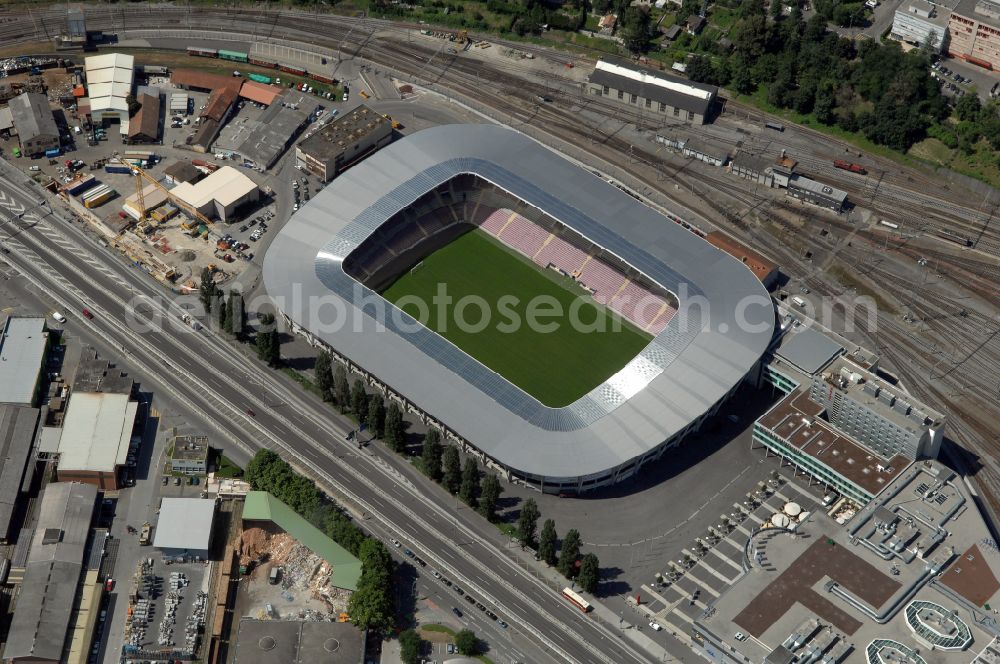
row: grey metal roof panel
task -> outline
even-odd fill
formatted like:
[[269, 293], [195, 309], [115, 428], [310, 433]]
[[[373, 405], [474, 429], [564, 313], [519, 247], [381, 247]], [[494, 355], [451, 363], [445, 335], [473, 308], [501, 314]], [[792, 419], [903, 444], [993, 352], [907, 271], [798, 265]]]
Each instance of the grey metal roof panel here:
[[844, 346], [817, 330], [810, 328], [805, 328], [785, 335], [774, 354], [787, 361], [797, 368], [811, 375], [815, 374], [825, 366], [837, 355], [845, 350]]
[[45, 326], [45, 319], [41, 317], [9, 317], [5, 323], [0, 341], [0, 403], [31, 405], [34, 398], [48, 341], [48, 336]]
[[42, 137], [59, 139], [59, 132], [46, 96], [40, 93], [27, 92], [11, 99], [8, 103], [19, 138], [23, 142]]
[[693, 112], [702, 115], [707, 115], [712, 102], [710, 99], [703, 99], [671, 90], [655, 85], [645, 84], [639, 81], [600, 70], [595, 70], [589, 77], [590, 82], [597, 85], [607, 86], [612, 89], [621, 90], [629, 94], [634, 94], [643, 99], [647, 98], [671, 107]]
[[0, 537], [8, 537], [12, 518], [20, 497], [22, 480], [24, 476], [32, 446], [39, 416], [39, 409], [20, 406], [0, 406], [0, 478]]
[[[517, 132], [496, 126], [452, 125], [424, 130], [395, 143], [339, 176], [291, 219], [270, 247], [264, 262], [265, 283], [270, 296], [290, 318], [381, 379], [498, 462], [521, 473], [549, 478], [575, 478], [602, 474], [652, 450], [706, 412], [740, 382], [769, 346], [774, 326], [774, 310], [766, 291], [746, 266], [612, 186]], [[547, 408], [431, 331], [415, 324], [405, 333], [399, 324], [413, 321], [386, 302], [382, 307], [398, 314], [380, 322], [371, 316], [381, 298], [343, 273], [342, 260], [374, 227], [411, 203], [420, 194], [460, 173], [476, 173], [607, 249], [679, 297], [680, 310], [668, 327], [623, 372], [562, 410]], [[328, 305], [321, 325], [309, 311], [311, 297], [337, 303], [341, 326], [334, 330]]]

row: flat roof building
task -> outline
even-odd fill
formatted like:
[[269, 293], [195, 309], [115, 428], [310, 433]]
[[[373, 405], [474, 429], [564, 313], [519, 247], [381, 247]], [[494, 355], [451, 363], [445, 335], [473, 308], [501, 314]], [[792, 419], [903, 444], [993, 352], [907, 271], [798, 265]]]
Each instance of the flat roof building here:
[[4, 405], [0, 407], [0, 543], [7, 543], [11, 540], [13, 520], [22, 497], [22, 490], [39, 419], [39, 409], [29, 407]]
[[21, 150], [27, 156], [42, 154], [47, 150], [60, 148], [60, 135], [46, 96], [40, 93], [26, 92], [11, 99], [8, 103], [12, 116], [13, 125], [17, 132]]
[[204, 475], [207, 471], [209, 448], [208, 436], [183, 435], [174, 437], [172, 442], [170, 459], [172, 472], [190, 475]]
[[949, 56], [959, 58], [982, 67], [993, 70], [1000, 69], [1000, 3], [989, 0], [959, 0], [949, 17], [947, 51]]
[[388, 144], [392, 139], [392, 127], [389, 121], [363, 104], [328, 123], [296, 145], [296, 163], [326, 183], [352, 164]]
[[57, 478], [62, 482], [73, 481], [93, 484], [103, 489], [119, 489], [120, 471], [126, 463], [139, 402], [130, 401], [129, 395], [114, 393], [93, 393], [76, 391], [72, 393], [69, 400], [58, 448]]
[[847, 193], [831, 186], [794, 173], [788, 180], [787, 190], [790, 195], [813, 204], [828, 208], [839, 213], [843, 210], [847, 202]]
[[242, 172], [230, 166], [223, 166], [196, 184], [182, 183], [170, 191], [172, 195], [209, 218], [217, 217], [224, 222], [231, 221], [238, 208], [259, 200], [259, 189], [256, 183]]
[[24, 575], [3, 653], [4, 662], [65, 662], [71, 625], [77, 601], [78, 590], [84, 565], [84, 555], [97, 497], [97, 488], [91, 485], [75, 483], [54, 483], [48, 485], [40, 497], [37, 523], [31, 537]]
[[910, 0], [896, 9], [892, 26], [891, 35], [895, 39], [920, 47], [929, 44], [935, 52], [941, 52], [946, 41], [950, 14], [946, 11], [942, 12], [939, 7], [925, 0]]
[[11, 316], [5, 321], [0, 339], [0, 404], [25, 405], [36, 405], [41, 385], [41, 376], [48, 349], [49, 337], [44, 318]]
[[248, 136], [236, 150], [245, 159], [264, 169], [270, 169], [286, 151], [308, 124], [311, 113], [317, 105], [299, 93], [289, 93], [281, 96], [279, 103], [272, 103], [260, 116], [256, 121]]
[[712, 106], [718, 94], [718, 87], [698, 83], [635, 64], [626, 59], [610, 56], [600, 58], [586, 85], [590, 94], [606, 97], [637, 109], [641, 112], [698, 124], [703, 124], [710, 119]]
[[283, 620], [257, 620], [244, 617], [239, 624], [232, 664], [360, 664], [365, 661], [366, 641], [366, 632], [349, 623]]
[[115, 393], [131, 395], [134, 385], [134, 381], [127, 373], [116, 367], [108, 361], [98, 357], [97, 351], [91, 347], [83, 348], [74, 376], [72, 385], [75, 392], [92, 392]]
[[129, 143], [155, 143], [160, 141], [161, 113], [161, 102], [160, 95], [140, 94], [138, 100], [142, 107], [130, 121], [128, 135]]
[[216, 505], [215, 500], [195, 498], [163, 498], [154, 535], [153, 546], [161, 551], [165, 559], [194, 559], [207, 560], [208, 558]]
[[85, 68], [90, 104], [90, 115], [94, 124], [119, 123], [121, 133], [127, 136], [129, 128], [129, 110], [126, 98], [132, 93], [134, 78], [134, 56], [118, 53], [109, 53], [85, 58]]

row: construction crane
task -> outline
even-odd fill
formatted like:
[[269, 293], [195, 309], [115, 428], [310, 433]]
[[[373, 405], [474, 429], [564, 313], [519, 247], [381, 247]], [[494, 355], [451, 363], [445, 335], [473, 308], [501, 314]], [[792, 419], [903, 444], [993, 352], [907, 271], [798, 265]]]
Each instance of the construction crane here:
[[144, 171], [141, 167], [129, 163], [119, 156], [118, 160], [121, 164], [131, 169], [136, 178], [136, 186], [141, 207], [140, 212], [140, 222], [145, 220], [146, 213], [142, 191], [142, 179], [148, 180], [151, 184], [162, 190], [172, 202], [196, 219], [207, 226], [212, 225], [212, 221], [192, 206], [175, 196], [157, 180]]

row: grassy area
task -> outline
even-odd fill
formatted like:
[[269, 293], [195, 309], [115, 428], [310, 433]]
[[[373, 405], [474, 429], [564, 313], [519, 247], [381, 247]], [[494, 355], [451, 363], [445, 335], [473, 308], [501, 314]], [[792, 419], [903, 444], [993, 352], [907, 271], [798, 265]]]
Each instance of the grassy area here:
[[982, 141], [976, 144], [973, 152], [969, 155], [959, 149], [950, 148], [936, 138], [928, 138], [911, 147], [907, 154], [939, 167], [944, 167], [980, 180], [994, 186], [1000, 186], [1000, 163], [997, 158], [997, 153], [993, 151], [988, 142]]
[[474, 658], [482, 662], [484, 662], [484, 664], [493, 664], [493, 662], [490, 658], [485, 655], [476, 655]]
[[[474, 230], [432, 254], [389, 287], [382, 295], [441, 335], [548, 406], [561, 407], [571, 403], [616, 372], [644, 348], [652, 338], [596, 302], [573, 281], [539, 267], [505, 247], [482, 230]], [[451, 301], [438, 307], [434, 299], [440, 285], [446, 288]]]
[[453, 636], [455, 635], [455, 631], [445, 626], [437, 624], [426, 624], [419, 627], [420, 631], [434, 632], [447, 634]]
[[243, 469], [222, 453], [219, 449], [211, 448], [212, 464], [215, 468], [216, 476], [220, 478], [241, 478], [243, 475]]
[[875, 302], [880, 311], [892, 314], [898, 313], [898, 308], [874, 289], [867, 280], [849, 269], [839, 265], [833, 265], [827, 269], [827, 273], [836, 279], [846, 287], [856, 289], [856, 294], [871, 297]]
[[322, 392], [316, 384], [304, 374], [288, 367], [281, 367], [283, 372], [298, 383], [305, 389], [318, 397], [322, 398]]

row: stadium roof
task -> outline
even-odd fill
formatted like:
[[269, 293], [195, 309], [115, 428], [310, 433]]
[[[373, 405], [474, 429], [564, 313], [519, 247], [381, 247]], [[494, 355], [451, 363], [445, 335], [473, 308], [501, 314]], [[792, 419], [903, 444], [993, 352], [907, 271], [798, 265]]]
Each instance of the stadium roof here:
[[70, 470], [100, 472], [111, 472], [126, 462], [130, 440], [139, 402], [129, 401], [129, 394], [75, 392], [70, 396], [59, 445], [59, 469], [63, 471]]
[[349, 552], [307, 521], [284, 503], [269, 493], [261, 491], [252, 491], [247, 494], [242, 515], [243, 520], [256, 521], [271, 521], [314, 553], [329, 563], [332, 569], [330, 584], [336, 587], [356, 591], [361, 572], [361, 562]]
[[83, 564], [84, 552], [97, 495], [97, 486], [77, 483], [50, 483], [41, 496], [38, 520], [32, 537], [23, 580], [3, 653], [4, 662], [22, 658], [33, 661], [61, 661]]
[[204, 179], [194, 184], [188, 183], [181, 183], [171, 190], [171, 194], [191, 206], [200, 209], [212, 201], [217, 201], [220, 205], [227, 206], [244, 197], [253, 190], [257, 188], [257, 184], [251, 179], [235, 168], [227, 166], [223, 166]]
[[87, 57], [85, 61], [86, 77], [92, 114], [110, 111], [128, 112], [126, 97], [131, 93], [134, 69], [134, 56], [114, 52], [109, 54]]
[[40, 373], [48, 342], [48, 335], [45, 329], [45, 319], [40, 317], [11, 317], [6, 321], [0, 341], [0, 403], [30, 405], [34, 400]]
[[[295, 322], [386, 383], [496, 461], [521, 474], [538, 478], [576, 480], [630, 468], [633, 460], [647, 457], [730, 394], [759, 360], [771, 341], [775, 323], [773, 304], [761, 283], [745, 265], [613, 186], [515, 131], [488, 125], [450, 125], [423, 130], [389, 146], [342, 174], [295, 214], [270, 246], [263, 265], [268, 294], [283, 305], [283, 312]], [[619, 372], [567, 408], [549, 408], [402, 312], [376, 321], [368, 305], [379, 298], [343, 272], [343, 259], [388, 219], [428, 191], [462, 173], [474, 173], [546, 213], [618, 257], [679, 297], [680, 311], [654, 340]], [[319, 328], [307, 305], [311, 297], [341, 300], [345, 309], [338, 312], [339, 332]]]
[[194, 552], [208, 551], [215, 513], [215, 501], [210, 499], [192, 498], [163, 498], [156, 526], [153, 544], [155, 548], [186, 550]]

